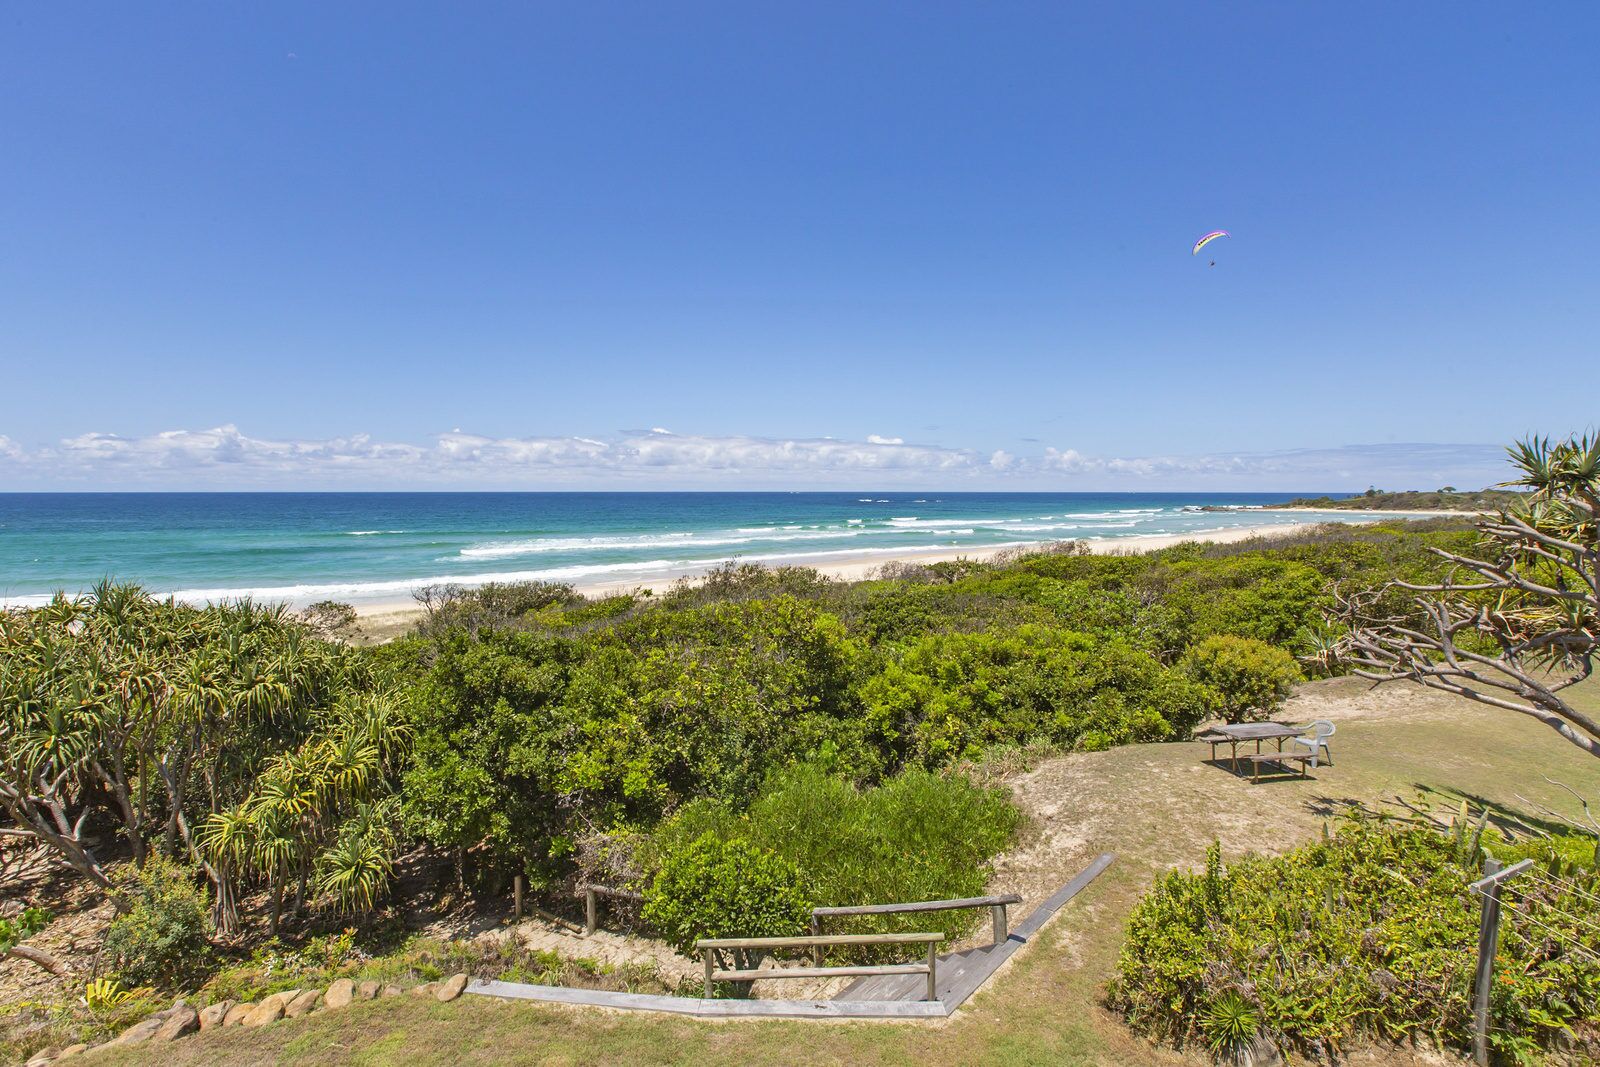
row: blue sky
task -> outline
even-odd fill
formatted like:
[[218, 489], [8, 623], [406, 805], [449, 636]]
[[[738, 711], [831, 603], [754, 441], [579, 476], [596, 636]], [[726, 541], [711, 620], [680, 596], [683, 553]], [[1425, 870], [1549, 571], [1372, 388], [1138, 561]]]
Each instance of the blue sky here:
[[[1393, 488], [1493, 481], [1503, 441], [1593, 425], [1595, 396], [1570, 371], [1595, 364], [1600, 333], [1600, 5], [1583, 4], [536, 4], [10, 5], [0, 16], [0, 488], [774, 487], [912, 483], [945, 488]], [[1188, 246], [1210, 228], [1228, 228], [1210, 269]]]

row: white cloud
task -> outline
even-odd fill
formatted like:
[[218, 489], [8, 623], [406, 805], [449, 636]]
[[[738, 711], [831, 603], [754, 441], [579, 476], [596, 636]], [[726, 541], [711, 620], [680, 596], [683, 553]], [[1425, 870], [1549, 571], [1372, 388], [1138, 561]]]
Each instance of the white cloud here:
[[1187, 489], [1257, 487], [1266, 490], [1334, 490], [1363, 488], [1370, 483], [1389, 489], [1435, 489], [1445, 484], [1478, 488], [1506, 477], [1505, 451], [1498, 446], [1474, 444], [1397, 443], [1326, 448], [1179, 456], [1104, 457], [1048, 447], [1038, 462], [1039, 468], [1072, 476], [1114, 480], [1131, 488], [1156, 488], [1153, 482]]
[[589, 436], [492, 437], [452, 430], [425, 444], [377, 441], [365, 434], [310, 440], [257, 438], [229, 424], [203, 430], [174, 430], [136, 437], [94, 431], [34, 449], [0, 434], [0, 488], [299, 489], [444, 488], [869, 488], [882, 487], [1095, 490], [1310, 490], [1435, 488], [1446, 483], [1474, 488], [1505, 477], [1502, 450], [1486, 445], [1383, 444], [1270, 452], [1142, 456], [1099, 456], [1071, 448], [1048, 447], [1032, 455], [918, 444], [876, 434], [860, 440], [671, 433], [661, 428], [609, 438]]
[[379, 442], [364, 434], [318, 440], [278, 440], [248, 436], [231, 424], [208, 429], [166, 431], [136, 438], [97, 431], [65, 439], [55, 446], [28, 450], [0, 436], [0, 484], [60, 484], [65, 487], [295, 487], [299, 488], [440, 485], [519, 487], [545, 484], [658, 482], [677, 484], [734, 480], [763, 484], [796, 481], [825, 484], [840, 478], [862, 484], [974, 473], [983, 467], [976, 455], [965, 450], [873, 440], [795, 439], [677, 434], [658, 428], [609, 440], [592, 437], [491, 437], [454, 430], [437, 435], [430, 445]]

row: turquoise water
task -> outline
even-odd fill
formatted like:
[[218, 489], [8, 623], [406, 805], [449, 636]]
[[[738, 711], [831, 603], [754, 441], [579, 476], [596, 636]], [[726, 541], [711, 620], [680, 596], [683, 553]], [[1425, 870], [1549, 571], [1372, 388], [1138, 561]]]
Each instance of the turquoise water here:
[[910, 551], [997, 547], [1057, 540], [1202, 533], [1243, 526], [1306, 521], [1306, 514], [1254, 510], [1301, 494], [853, 493], [468, 493], [0, 494], [0, 602], [15, 606], [42, 603], [54, 590], [81, 591], [105, 576], [140, 582], [152, 591], [195, 602], [244, 595], [302, 604], [327, 597], [359, 603], [404, 600], [423, 584], [538, 579], [587, 584], [636, 580], [644, 584], [700, 572], [731, 557], [770, 564], [839, 562], [890, 557]]

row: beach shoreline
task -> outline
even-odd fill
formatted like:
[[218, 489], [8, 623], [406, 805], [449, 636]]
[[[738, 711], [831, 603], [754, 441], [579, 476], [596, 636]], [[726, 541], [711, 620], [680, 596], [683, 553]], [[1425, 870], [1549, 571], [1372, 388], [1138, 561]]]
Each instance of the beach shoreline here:
[[[816, 559], [813, 563], [799, 558], [786, 565], [812, 568], [830, 579], [849, 582], [867, 580], [886, 566], [946, 562], [964, 559], [983, 563], [1001, 554], [1038, 548], [1057, 542], [1029, 542], [1017, 544], [905, 550], [890, 555], [863, 553], [857, 557]], [[1254, 525], [1196, 533], [1136, 535], [1080, 541], [1094, 554], [1139, 553], [1155, 551], [1188, 542], [1231, 543], [1253, 539], [1282, 537], [1327, 524], [1323, 522], [1296, 522]], [[697, 582], [717, 566], [740, 562], [734, 557], [683, 571], [590, 582], [578, 581], [570, 583], [576, 592], [589, 598], [646, 591], [657, 595], [680, 582]], [[369, 639], [387, 640], [408, 631], [422, 615], [422, 610], [411, 597], [364, 601], [354, 604], [362, 630]], [[1353, 525], [1385, 521], [1374, 516], [1338, 520]]]

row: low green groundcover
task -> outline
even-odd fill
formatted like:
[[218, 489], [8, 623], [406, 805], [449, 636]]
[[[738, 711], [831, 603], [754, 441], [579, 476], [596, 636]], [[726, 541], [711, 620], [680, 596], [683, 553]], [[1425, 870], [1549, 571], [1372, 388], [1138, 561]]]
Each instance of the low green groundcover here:
[[[1418, 1035], [1459, 1049], [1471, 1046], [1471, 997], [1481, 909], [1466, 886], [1482, 874], [1478, 840], [1411, 825], [1398, 825], [1353, 820], [1332, 837], [1273, 859], [1251, 856], [1225, 867], [1214, 844], [1204, 873], [1173, 872], [1160, 880], [1135, 908], [1108, 1001], [1138, 1030], [1175, 1043], [1201, 1041], [1220, 1054], [1263, 1038], [1284, 1049], [1335, 1052], [1355, 1035], [1397, 1040]], [[1577, 868], [1543, 866], [1519, 881], [1503, 919], [1492, 1000], [1491, 1040], [1500, 1057], [1528, 1062], [1553, 1045], [1594, 1038], [1600, 1031], [1600, 882], [1593, 866]]]

